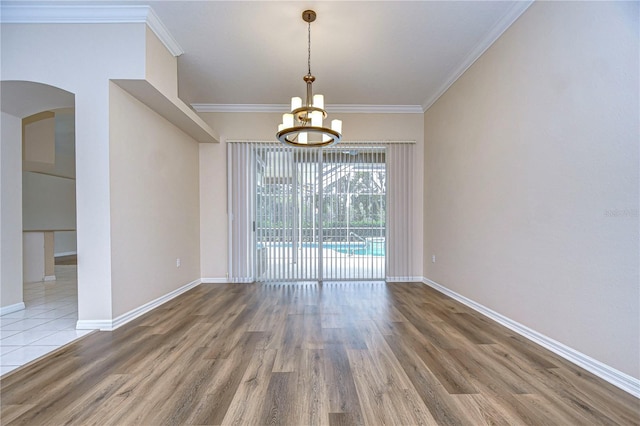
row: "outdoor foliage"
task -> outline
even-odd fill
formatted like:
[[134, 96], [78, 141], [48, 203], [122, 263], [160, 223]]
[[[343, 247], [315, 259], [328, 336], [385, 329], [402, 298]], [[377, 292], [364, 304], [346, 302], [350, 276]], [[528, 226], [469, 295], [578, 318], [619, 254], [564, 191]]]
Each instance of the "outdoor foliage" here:
[[[384, 170], [351, 171], [347, 170], [336, 179], [325, 186], [323, 193], [323, 228], [339, 228], [343, 227], [358, 228], [384, 228], [386, 215], [386, 199], [385, 195], [386, 181], [386, 174]], [[319, 193], [316, 186], [301, 184], [302, 200], [300, 207], [296, 204], [300, 202], [295, 196], [296, 190], [291, 182], [267, 184], [259, 187], [259, 224], [261, 228], [280, 228], [294, 221], [300, 221], [298, 208], [302, 210], [302, 222], [303, 228], [310, 228], [317, 223], [313, 220], [318, 217], [319, 199]]]

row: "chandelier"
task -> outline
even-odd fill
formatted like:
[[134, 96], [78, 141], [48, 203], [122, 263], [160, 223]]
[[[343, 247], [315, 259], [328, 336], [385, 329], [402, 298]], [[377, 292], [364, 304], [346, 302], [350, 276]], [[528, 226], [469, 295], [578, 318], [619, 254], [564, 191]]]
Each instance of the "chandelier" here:
[[313, 95], [312, 84], [316, 79], [311, 73], [311, 24], [316, 18], [316, 13], [312, 10], [305, 10], [302, 14], [302, 19], [308, 23], [308, 73], [303, 78], [307, 86], [306, 100], [303, 105], [301, 97], [291, 97], [291, 112], [283, 115], [283, 122], [278, 126], [277, 139], [284, 144], [297, 147], [323, 147], [338, 143], [341, 139], [342, 121], [335, 119], [331, 121], [331, 128], [323, 127], [323, 120], [327, 118], [327, 114], [324, 108], [324, 97], [320, 94]]

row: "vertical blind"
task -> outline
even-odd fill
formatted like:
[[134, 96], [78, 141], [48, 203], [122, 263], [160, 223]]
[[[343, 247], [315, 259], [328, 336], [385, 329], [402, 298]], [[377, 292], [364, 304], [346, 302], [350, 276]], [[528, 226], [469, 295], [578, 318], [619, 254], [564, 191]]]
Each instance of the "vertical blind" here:
[[232, 282], [311, 280], [359, 280], [382, 279], [400, 281], [413, 275], [411, 258], [412, 180], [412, 143], [360, 144], [341, 144], [336, 148], [313, 149], [298, 149], [267, 143], [234, 142], [228, 144], [230, 257], [229, 268]]
[[387, 281], [411, 281], [414, 275], [412, 258], [413, 240], [413, 232], [412, 228], [414, 203], [413, 196], [413, 144], [387, 144], [387, 162], [388, 184], [387, 201], [388, 209], [387, 232], [387, 247], [389, 255], [387, 257]]
[[232, 144], [228, 152], [228, 169], [229, 173], [228, 198], [228, 212], [230, 235], [229, 258], [230, 281], [235, 282], [253, 282], [254, 278], [253, 267], [253, 238], [252, 234], [254, 189], [254, 170], [252, 166], [253, 150], [253, 144], [244, 143]]

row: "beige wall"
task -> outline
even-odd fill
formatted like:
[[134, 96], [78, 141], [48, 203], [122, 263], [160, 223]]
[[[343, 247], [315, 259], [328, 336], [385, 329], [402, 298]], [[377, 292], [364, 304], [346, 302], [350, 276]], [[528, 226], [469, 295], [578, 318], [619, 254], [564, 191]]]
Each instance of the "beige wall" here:
[[24, 172], [22, 176], [23, 188], [23, 230], [27, 231], [40, 230], [74, 230], [76, 226], [75, 179], [61, 177], [32, 172]]
[[56, 231], [54, 234], [54, 256], [63, 256], [75, 254], [77, 253], [76, 232], [74, 231]]
[[177, 58], [172, 55], [148, 26], [146, 29], [146, 46], [145, 79], [163, 93], [167, 97], [171, 99], [177, 98]]
[[48, 111], [23, 119], [23, 156], [24, 160], [27, 164], [32, 162], [39, 166], [44, 166], [44, 171], [49, 172], [53, 170], [56, 158], [55, 157], [55, 128], [56, 122], [54, 112]]
[[[202, 277], [220, 279], [226, 277], [227, 269], [227, 165], [226, 140], [275, 141], [277, 126], [281, 121], [281, 114], [269, 113], [201, 113], [202, 118], [220, 134], [221, 144], [200, 144], [201, 224], [201, 253]], [[423, 138], [424, 114], [332, 114], [329, 109], [329, 118], [343, 119], [344, 141], [355, 141], [415, 140], [415, 177], [416, 181], [414, 197], [415, 197], [414, 226], [416, 236], [413, 250], [415, 270], [412, 276], [422, 276], [422, 260], [421, 256], [422, 240], [423, 191], [421, 185], [422, 179], [424, 147]]]
[[[75, 112], [73, 108], [64, 108], [53, 111], [46, 111], [23, 120], [23, 132], [27, 132], [23, 138], [23, 171], [38, 172], [51, 175], [75, 179], [75, 122], [74, 118]], [[25, 125], [31, 118], [45, 115], [51, 115], [52, 119], [48, 120], [40, 120], [34, 123]], [[39, 157], [45, 155], [50, 157], [50, 162], [30, 161], [29, 158], [33, 158], [34, 154]], [[48, 130], [44, 137], [35, 137], [38, 126], [42, 130]], [[54, 123], [51, 129], [46, 129], [46, 122]], [[53, 153], [45, 152], [51, 148], [55, 149]], [[26, 150], [31, 150], [32, 154], [28, 154]]]
[[[115, 318], [200, 278], [199, 233], [199, 194], [198, 143], [117, 86], [110, 83], [110, 124], [111, 244], [113, 313]], [[176, 266], [176, 258], [181, 259], [181, 267]]]
[[0, 146], [0, 281], [0, 308], [12, 307], [23, 302], [22, 237], [22, 189], [21, 168], [22, 160], [21, 146], [22, 123], [21, 118], [2, 112], [0, 116], [0, 129], [1, 133]]
[[537, 2], [425, 113], [425, 227], [424, 268], [426, 277], [495, 311], [636, 378], [640, 377], [640, 327], [638, 193], [639, 88], [638, 3], [598, 2]]
[[23, 279], [25, 283], [40, 282], [44, 280], [46, 267], [45, 244], [45, 232], [25, 232], [23, 235], [23, 260], [22, 264], [23, 274]]

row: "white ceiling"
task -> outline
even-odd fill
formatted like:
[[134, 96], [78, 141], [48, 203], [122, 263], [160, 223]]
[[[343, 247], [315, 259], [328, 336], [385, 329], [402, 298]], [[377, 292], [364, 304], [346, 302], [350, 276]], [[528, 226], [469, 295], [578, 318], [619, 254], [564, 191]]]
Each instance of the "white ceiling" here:
[[[32, 4], [27, 14], [31, 20], [14, 22], [49, 22], [32, 18], [54, 5], [64, 5], [80, 11], [83, 5], [110, 7], [149, 5], [183, 52], [178, 58], [178, 86], [180, 99], [200, 110], [267, 109], [287, 104], [292, 96], [305, 96], [305, 85], [301, 78], [307, 73], [307, 25], [301, 18], [302, 11], [313, 8], [317, 13], [317, 20], [311, 24], [311, 70], [316, 77], [314, 92], [323, 94], [332, 111], [366, 110], [409, 111], [421, 111], [429, 107], [531, 4], [531, 0], [513, 1], [221, 1], [124, 0], [103, 1], [3, 1], [5, 14], [11, 22], [9, 5]], [[55, 22], [68, 22], [54, 14]], [[62, 9], [66, 15], [70, 9]]]
[[163, 1], [134, 2], [150, 5], [185, 53], [178, 58], [179, 95], [187, 104], [287, 104], [291, 96], [304, 96], [305, 87], [302, 77], [307, 71], [307, 25], [301, 18], [302, 11], [313, 8], [317, 13], [317, 19], [311, 26], [311, 67], [316, 79], [314, 93], [324, 93], [327, 104], [384, 105], [415, 105], [426, 108], [527, 8], [530, 2], [494, 1]]

